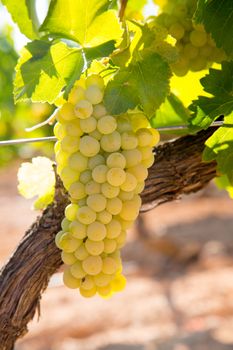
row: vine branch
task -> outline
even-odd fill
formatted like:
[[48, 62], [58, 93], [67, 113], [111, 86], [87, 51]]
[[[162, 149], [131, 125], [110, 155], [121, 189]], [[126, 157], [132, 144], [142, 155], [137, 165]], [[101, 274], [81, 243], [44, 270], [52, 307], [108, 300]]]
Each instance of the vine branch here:
[[[41, 296], [48, 284], [49, 279], [61, 265], [60, 251], [55, 246], [54, 238], [60, 227], [68, 200], [61, 183], [58, 178], [54, 203], [48, 207], [25, 234], [22, 240], [9, 260], [0, 272], [0, 350], [12, 350], [17, 339], [27, 333], [27, 324], [32, 319], [39, 308]], [[194, 136], [186, 136], [155, 148], [155, 161], [149, 172], [149, 176], [146, 182], [146, 186], [142, 196], [143, 205], [141, 210], [148, 210], [165, 202], [179, 198], [182, 194], [186, 194], [200, 190], [216, 175], [216, 162], [203, 163], [201, 157], [205, 141], [216, 129], [212, 128], [206, 131], [202, 131]]]
[[119, 13], [119, 17], [122, 22], [124, 15], [127, 5], [128, 1], [128, 0], [121, 0], [121, 4]]

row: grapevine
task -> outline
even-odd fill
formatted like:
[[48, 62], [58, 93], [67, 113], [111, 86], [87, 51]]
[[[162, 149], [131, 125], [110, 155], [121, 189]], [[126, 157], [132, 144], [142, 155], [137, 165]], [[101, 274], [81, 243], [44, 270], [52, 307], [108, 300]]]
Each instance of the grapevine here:
[[57, 122], [54, 128], [54, 132], [58, 139], [55, 149], [58, 172], [69, 194], [71, 203], [65, 208], [65, 217], [62, 223], [62, 230], [56, 235], [56, 244], [62, 251], [62, 260], [67, 266], [63, 276], [64, 284], [70, 288], [78, 288], [82, 296], [90, 297], [98, 293], [101, 297], [106, 297], [123, 289], [126, 281], [122, 273], [122, 264], [120, 256], [120, 250], [125, 243], [127, 230], [131, 227], [138, 215], [141, 204], [140, 194], [144, 187], [144, 182], [148, 174], [147, 170], [153, 163], [154, 159], [152, 149], [159, 141], [159, 134], [155, 129], [151, 129], [147, 118], [141, 113], [132, 112], [117, 116], [109, 115], [103, 103], [104, 87], [104, 80], [98, 75], [90, 75], [85, 79], [77, 81], [69, 96], [68, 101], [60, 109], [57, 114]]

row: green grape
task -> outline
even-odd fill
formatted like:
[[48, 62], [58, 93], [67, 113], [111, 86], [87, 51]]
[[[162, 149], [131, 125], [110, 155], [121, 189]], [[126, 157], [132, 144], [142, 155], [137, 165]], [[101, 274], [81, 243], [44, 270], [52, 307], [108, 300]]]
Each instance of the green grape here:
[[68, 153], [73, 153], [77, 151], [78, 150], [80, 141], [79, 138], [72, 136], [66, 136], [62, 139], [61, 144], [61, 150]]
[[93, 275], [98, 275], [102, 270], [103, 262], [100, 256], [89, 256], [82, 262], [82, 266], [85, 272], [90, 275], [95, 276]]
[[121, 190], [119, 194], [119, 198], [123, 201], [127, 201], [132, 199], [134, 196], [134, 191], [127, 191], [129, 192]]
[[115, 118], [111, 116], [107, 115], [102, 117], [98, 120], [97, 127], [98, 131], [102, 134], [110, 134], [114, 131], [115, 131], [117, 127], [117, 123]]
[[190, 43], [189, 43], [184, 46], [184, 53], [183, 51], [184, 56], [188, 59], [193, 59], [197, 57], [199, 52], [198, 48], [195, 46], [194, 46]]
[[80, 127], [82, 131], [82, 132], [87, 133], [89, 133], [95, 130], [97, 125], [96, 119], [94, 117], [90, 116], [89, 118], [85, 119], [81, 119], [80, 122]]
[[92, 174], [91, 170], [87, 169], [89, 170], [86, 170], [82, 172], [81, 173], [79, 178], [80, 182], [84, 183], [82, 184], [86, 184], [90, 181], [91, 181], [92, 178]]
[[119, 150], [121, 146], [121, 137], [119, 133], [120, 132], [115, 131], [110, 134], [102, 136], [100, 141], [101, 147], [104, 151], [109, 152], [115, 152]]
[[65, 212], [65, 217], [70, 221], [74, 221], [76, 218], [77, 214], [79, 207], [78, 209], [78, 205], [74, 204], [70, 204], [66, 207]]
[[112, 290], [110, 283], [109, 285], [102, 287], [98, 287], [97, 290], [98, 294], [103, 297], [106, 297], [111, 295], [112, 293], [111, 294]]
[[115, 259], [111, 258], [112, 257], [107, 257], [103, 259], [102, 266], [102, 271], [104, 274], [111, 275], [115, 273], [117, 269], [117, 265]]
[[102, 241], [95, 241], [88, 239], [87, 239], [85, 243], [85, 246], [89, 254], [93, 256], [97, 256], [101, 255], [101, 254], [104, 250], [104, 242]]
[[106, 237], [107, 231], [105, 226], [103, 223], [96, 221], [94, 222], [88, 226], [87, 231], [88, 238], [93, 241], [101, 241]]
[[153, 151], [151, 147], [139, 147], [139, 151], [140, 151], [142, 156], [142, 160], [150, 158], [152, 155], [153, 157]]
[[82, 280], [81, 284], [81, 288], [85, 290], [93, 290], [91, 289], [95, 288], [95, 286], [93, 278], [90, 276], [84, 276], [86, 277]]
[[68, 98], [68, 102], [69, 102], [74, 105], [75, 105], [80, 101], [85, 99], [85, 90], [80, 86], [77, 86], [73, 87], [70, 93]]
[[115, 197], [116, 198], [109, 199], [107, 200], [106, 209], [107, 211], [113, 215], [116, 215], [120, 213], [122, 209], [122, 202], [119, 198]]
[[101, 189], [101, 188], [100, 184], [92, 180], [88, 182], [85, 186], [85, 191], [87, 195], [95, 194], [100, 193]]
[[124, 150], [130, 150], [135, 149], [138, 145], [138, 139], [133, 132], [123, 132], [121, 136], [121, 148]]
[[82, 279], [84, 276], [85, 278], [86, 273], [83, 268], [82, 265], [82, 263], [78, 261], [76, 261], [73, 265], [72, 264], [70, 268], [70, 272], [75, 278]]
[[90, 133], [90, 136], [99, 141], [101, 140], [102, 135], [97, 129], [95, 130], [94, 131]]
[[126, 150], [122, 152], [122, 155], [125, 157], [126, 161], [126, 166], [127, 168], [132, 167], [140, 163], [142, 159], [142, 157], [140, 151], [138, 149], [135, 149], [131, 150]]
[[62, 140], [66, 135], [66, 131], [64, 127], [61, 123], [57, 122], [54, 127], [53, 132], [54, 130], [54, 135], [56, 136], [58, 140]]
[[65, 103], [61, 108], [59, 112], [59, 113], [62, 118], [63, 119], [67, 121], [68, 121], [72, 120], [76, 118], [74, 111], [74, 106], [70, 103]]
[[126, 176], [125, 181], [121, 184], [120, 188], [122, 188], [120, 189], [126, 192], [130, 192], [134, 190], [136, 188], [137, 184], [137, 180], [135, 176], [133, 174], [126, 172]]
[[139, 213], [139, 206], [137, 202], [133, 199], [129, 201], [123, 203], [122, 208], [122, 212], [121, 210], [120, 214], [119, 214], [122, 219], [130, 221], [136, 219]]
[[114, 219], [112, 219], [112, 221], [106, 225], [107, 234], [107, 238], [112, 239], [114, 239], [119, 236], [120, 233], [122, 228], [120, 222], [118, 220]]
[[83, 288], [82, 289], [81, 285], [79, 291], [82, 296], [86, 298], [93, 297], [96, 293], [97, 289], [96, 291], [96, 287], [93, 288], [88, 290]]
[[111, 283], [112, 290], [115, 292], [119, 292], [123, 290], [124, 288], [125, 290], [126, 283], [126, 279], [123, 275], [119, 275], [114, 278], [114, 279]]
[[85, 225], [89, 225], [90, 224], [96, 220], [96, 212], [89, 207], [87, 206], [86, 206], [79, 208], [79, 209], [77, 213], [77, 217], [80, 222]]
[[102, 102], [103, 97], [103, 93], [99, 87], [95, 85], [88, 85], [90, 86], [86, 89], [85, 96], [88, 101], [95, 105], [100, 103], [101, 102]]
[[78, 172], [81, 172], [87, 169], [88, 160], [84, 155], [79, 152], [77, 152], [73, 154], [69, 157], [69, 159], [68, 163], [70, 167]]
[[176, 22], [172, 24], [169, 29], [169, 34], [173, 36], [176, 40], [178, 40], [182, 39], [185, 33], [185, 29], [184, 28], [179, 22]]
[[146, 167], [144, 165], [140, 164], [137, 165], [133, 167], [129, 168], [128, 167], [128, 172], [135, 176], [137, 180], [137, 181], [141, 182], [145, 180], [146, 179], [148, 175], [148, 171]]
[[79, 148], [80, 146], [80, 151], [83, 155], [87, 157], [92, 157], [99, 153], [100, 147], [100, 145], [98, 141], [92, 137], [86, 135], [81, 138]]
[[101, 191], [104, 196], [109, 199], [110, 198], [112, 198], [117, 197], [120, 191], [119, 187], [113, 186], [106, 182], [101, 185]]
[[68, 231], [69, 229], [70, 224], [71, 222], [66, 218], [64, 218], [61, 223], [61, 227], [63, 231]]
[[56, 242], [58, 248], [68, 253], [73, 253], [82, 243], [82, 241], [74, 238], [73, 239], [72, 235], [66, 232], [63, 232], [63, 233]]
[[77, 117], [81, 119], [86, 119], [90, 117], [93, 111], [93, 107], [91, 103], [89, 101], [85, 100], [81, 100], [75, 105], [74, 112], [76, 116]]
[[98, 287], [103, 287], [109, 284], [112, 280], [112, 276], [108, 274], [105, 274], [101, 272], [100, 273], [96, 275], [93, 277], [95, 285]]
[[58, 232], [55, 239], [56, 244], [62, 251], [62, 259], [69, 267], [64, 274], [64, 280], [69, 288], [79, 288], [81, 296], [90, 297], [97, 293], [105, 298], [111, 295], [113, 291], [123, 288], [125, 279], [121, 277], [122, 267], [119, 249], [126, 243], [126, 230], [131, 227], [139, 212], [141, 200], [138, 194], [144, 189], [144, 181], [148, 173], [147, 169], [153, 162], [152, 148], [159, 140], [159, 135], [157, 131], [151, 128], [147, 119], [143, 113], [126, 113], [118, 117], [107, 115], [107, 111], [101, 102], [104, 94], [104, 81], [97, 75], [93, 75], [76, 83], [69, 96], [68, 101], [57, 115], [58, 122], [55, 128], [55, 132], [59, 140], [55, 147], [56, 158], [58, 165], [58, 170], [64, 185], [68, 190], [71, 203], [65, 208], [65, 218], [62, 223], [62, 231]]
[[75, 220], [71, 222], [69, 226], [69, 231], [71, 232], [72, 236], [78, 239], [84, 239], [86, 237], [87, 233], [86, 234], [87, 228], [87, 226], [76, 220]]
[[67, 135], [70, 136], [78, 137], [83, 135], [83, 132], [80, 127], [80, 121], [81, 120], [77, 119], [70, 122], [67, 122], [64, 127]]
[[76, 183], [72, 183], [69, 188], [69, 193], [70, 195], [73, 199], [78, 200], [84, 198], [86, 196], [85, 187], [81, 182], [74, 182]]
[[142, 147], [150, 146], [153, 139], [153, 137], [151, 133], [150, 129], [139, 129], [136, 134], [138, 139], [138, 144], [141, 148]]
[[105, 164], [105, 159], [103, 155], [99, 154], [97, 154], [97, 155], [89, 159], [88, 164], [89, 169], [93, 170], [96, 166]]
[[93, 108], [93, 116], [97, 119], [98, 119], [106, 115], [107, 113], [106, 109], [103, 104], [97, 104], [99, 105], [95, 105]]
[[104, 241], [104, 253], [109, 254], [113, 253], [116, 250], [117, 246], [116, 240], [107, 238], [105, 238]]
[[92, 209], [95, 212], [99, 212], [103, 211], [106, 207], [107, 200], [106, 199], [102, 194], [91, 194], [93, 195], [89, 195], [87, 199], [87, 203], [88, 207]]
[[105, 210], [102, 211], [98, 213], [97, 214], [97, 220], [102, 223], [106, 225], [107, 224], [112, 220], [112, 215], [108, 212]]
[[117, 249], [118, 249], [122, 248], [125, 244], [126, 240], [126, 232], [124, 231], [122, 231], [118, 237], [116, 239]]
[[76, 258], [80, 261], [82, 261], [86, 259], [89, 255], [89, 254], [85, 246], [85, 244], [81, 244], [83, 245], [79, 245], [81, 246], [79, 247], [78, 248], [74, 253], [75, 257]]
[[128, 132], [132, 131], [132, 127], [128, 117], [125, 115], [118, 117], [117, 122], [118, 122], [117, 125], [117, 130], [119, 133]]
[[115, 167], [124, 169], [126, 165], [126, 160], [123, 154], [122, 154], [118, 152], [113, 152], [115, 153], [111, 153], [107, 158], [107, 165], [110, 169], [111, 168]]
[[193, 30], [190, 34], [190, 41], [193, 46], [198, 47], [203, 47], [207, 42], [207, 35], [205, 31]]
[[106, 182], [107, 178], [107, 173], [109, 169], [108, 168], [106, 165], [99, 165], [97, 166], [93, 169], [92, 176], [94, 180], [98, 183], [102, 184]]
[[74, 254], [73, 253], [69, 253], [62, 251], [61, 256], [63, 262], [67, 265], [71, 265], [75, 263], [76, 262], [76, 258]]
[[93, 75], [88, 76], [85, 83], [86, 83], [86, 87], [93, 86], [91, 85], [96, 85], [101, 90], [105, 89], [104, 88], [104, 82], [103, 78], [96, 74], [91, 74]]
[[66, 269], [64, 272], [63, 277], [63, 281], [64, 285], [68, 287], [68, 288], [75, 289], [79, 288], [81, 283], [81, 280], [74, 277], [71, 273], [69, 269]]
[[115, 186], [119, 186], [123, 184], [126, 178], [126, 174], [124, 170], [120, 168], [110, 168], [107, 173], [107, 180], [110, 185]]

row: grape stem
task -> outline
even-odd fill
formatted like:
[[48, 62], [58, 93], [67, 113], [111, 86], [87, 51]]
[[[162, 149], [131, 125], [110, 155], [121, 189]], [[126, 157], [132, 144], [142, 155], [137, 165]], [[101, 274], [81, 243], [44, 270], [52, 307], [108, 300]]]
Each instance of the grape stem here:
[[[34, 316], [37, 309], [39, 311], [41, 295], [47, 287], [50, 278], [62, 264], [60, 250], [56, 247], [54, 239], [56, 234], [60, 229], [64, 214], [64, 210], [68, 203], [68, 198], [59, 178], [57, 176], [55, 198], [53, 203], [48, 207], [25, 234], [15, 251], [0, 273], [0, 338], [1, 350], [12, 350], [17, 339], [27, 333], [27, 324]], [[210, 128], [195, 135], [185, 136], [155, 148], [155, 163], [150, 169], [145, 189], [142, 194], [142, 211], [150, 209], [165, 202], [177, 199], [183, 194], [187, 194], [198, 191], [207, 185], [209, 181], [216, 176], [216, 162], [202, 163], [202, 153], [205, 146], [205, 142], [217, 128]]]
[[121, 0], [121, 4], [119, 13], [119, 17], [122, 22], [124, 16], [128, 1], [129, 0]]

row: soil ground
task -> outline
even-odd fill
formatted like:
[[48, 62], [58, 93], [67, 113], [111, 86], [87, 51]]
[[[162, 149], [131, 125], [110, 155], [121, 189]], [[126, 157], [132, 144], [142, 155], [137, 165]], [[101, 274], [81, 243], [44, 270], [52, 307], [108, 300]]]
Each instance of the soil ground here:
[[[210, 350], [233, 350], [233, 238], [233, 203], [224, 192], [218, 192], [212, 183], [207, 189], [195, 195], [184, 198], [177, 202], [168, 203], [140, 216], [140, 220], [128, 236], [128, 242], [123, 250], [124, 272], [128, 281], [126, 290], [109, 300], [103, 300], [97, 297], [85, 300], [75, 292], [62, 286], [60, 273], [55, 274], [41, 301], [41, 316], [29, 324], [29, 333], [17, 343], [16, 350]], [[0, 171], [0, 215], [1, 219], [0, 238], [0, 266], [5, 263], [29, 226], [38, 214], [30, 210], [32, 202], [18, 196], [16, 174], [18, 163]]]

